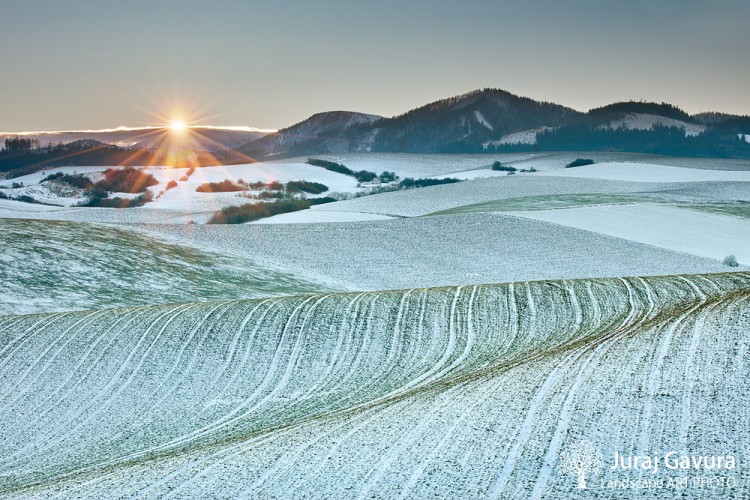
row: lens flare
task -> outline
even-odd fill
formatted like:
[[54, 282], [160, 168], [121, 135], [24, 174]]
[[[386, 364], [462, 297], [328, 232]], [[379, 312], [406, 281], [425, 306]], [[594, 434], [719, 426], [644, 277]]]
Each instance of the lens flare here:
[[172, 121], [169, 126], [171, 130], [176, 132], [180, 132], [184, 131], [187, 127], [186, 123], [182, 121]]

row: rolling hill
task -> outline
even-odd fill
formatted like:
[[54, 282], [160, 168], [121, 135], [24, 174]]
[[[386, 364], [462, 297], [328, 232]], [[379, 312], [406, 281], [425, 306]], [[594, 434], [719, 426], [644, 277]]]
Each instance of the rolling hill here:
[[487, 88], [433, 102], [392, 118], [385, 118], [353, 112], [340, 112], [319, 113], [295, 125], [237, 148], [237, 152], [259, 159], [347, 152], [429, 153], [465, 153], [575, 150], [636, 152], [673, 155], [750, 158], [750, 147], [738, 138], [738, 134], [750, 134], [750, 118], [716, 113], [704, 113], [692, 116], [672, 104], [637, 101], [620, 102], [593, 109], [585, 113], [556, 104], [518, 96], [503, 90]]
[[[746, 497], [750, 493], [746, 463], [750, 436], [746, 417], [750, 401], [747, 328], [750, 305], [750, 274], [728, 274], [533, 282], [271, 298], [19, 316], [0, 316], [0, 437], [0, 494], [6, 497], [263, 497], [267, 498], [370, 497], [558, 498], [578, 493], [576, 473], [561, 459], [574, 444], [586, 443], [602, 466], [588, 475], [589, 497], [619, 496], [609, 485], [619, 474], [609, 468], [614, 453], [651, 455], [671, 450], [680, 455], [730, 454], [739, 466], [729, 470], [694, 471], [734, 477], [735, 485], [711, 489], [712, 498]], [[658, 477], [665, 481], [686, 472], [663, 467], [657, 471], [628, 471], [632, 480]]]

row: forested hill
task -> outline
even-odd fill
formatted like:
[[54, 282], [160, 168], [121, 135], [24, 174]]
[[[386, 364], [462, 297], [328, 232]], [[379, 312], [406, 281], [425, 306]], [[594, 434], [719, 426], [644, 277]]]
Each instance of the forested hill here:
[[497, 89], [484, 89], [436, 101], [391, 118], [384, 118], [352, 112], [319, 113], [300, 123], [242, 146], [236, 151], [258, 159], [345, 152], [468, 153], [519, 151], [583, 150], [633, 152], [688, 156], [750, 158], [750, 117], [715, 113], [689, 114], [673, 104], [637, 101], [619, 102], [593, 109], [585, 113], [550, 102], [538, 101]]

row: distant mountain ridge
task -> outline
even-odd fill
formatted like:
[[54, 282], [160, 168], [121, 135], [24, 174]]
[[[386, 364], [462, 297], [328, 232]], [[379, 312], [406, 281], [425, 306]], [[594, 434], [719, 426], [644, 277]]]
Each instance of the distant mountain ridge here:
[[[93, 140], [120, 147], [154, 149], [158, 149], [170, 134], [170, 127], [148, 127], [138, 128], [122, 127], [117, 129], [97, 130], [65, 131], [31, 132], [23, 133], [0, 133], [0, 146], [4, 139], [16, 137], [28, 137], [39, 141], [41, 147], [63, 143], [67, 144], [82, 140]], [[224, 149], [232, 149], [264, 136], [268, 131], [239, 127], [206, 127], [196, 126], [190, 128], [192, 139], [201, 150], [212, 152]]]
[[619, 102], [593, 109], [585, 113], [557, 104], [518, 96], [503, 90], [487, 88], [436, 101], [390, 118], [344, 111], [318, 113], [299, 123], [243, 145], [236, 151], [259, 160], [318, 154], [353, 152], [466, 153], [531, 150], [576, 149], [610, 150], [670, 154], [731, 157], [750, 157], [750, 151], [736, 134], [750, 134], [750, 117], [713, 113], [703, 113], [692, 116], [672, 104], [639, 101]]

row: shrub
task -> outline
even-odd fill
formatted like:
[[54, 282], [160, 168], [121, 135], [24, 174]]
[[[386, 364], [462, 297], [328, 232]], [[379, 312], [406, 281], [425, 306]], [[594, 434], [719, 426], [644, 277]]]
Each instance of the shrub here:
[[327, 170], [354, 177], [356, 178], [358, 182], [370, 182], [377, 178], [377, 173], [364, 170], [355, 172], [343, 165], [335, 162], [312, 158], [308, 158], [307, 163], [314, 166], [318, 166], [326, 169]]
[[350, 176], [354, 176], [355, 173], [347, 167], [341, 164], [335, 162], [324, 160], [312, 158], [308, 158], [307, 163], [314, 166], [318, 166], [323, 168], [327, 170], [339, 173]]
[[354, 173], [354, 176], [358, 182], [371, 182], [377, 178], [377, 174], [374, 172], [363, 170]]
[[265, 183], [261, 181], [257, 181], [259, 182], [254, 182], [247, 185], [249, 189], [254, 190], [258, 190], [262, 189], [266, 187]]
[[311, 194], [320, 194], [330, 189], [327, 186], [323, 184], [315, 182], [303, 181], [290, 181], [286, 183], [286, 189], [287, 193], [296, 193], [303, 192]]
[[170, 180], [166, 185], [166, 190], [173, 189], [171, 188], [177, 187], [177, 182], [174, 180]]
[[432, 179], [431, 178], [421, 179], [406, 178], [399, 183], [399, 187], [406, 189], [424, 187], [445, 184], [460, 182], [460, 179], [454, 178]]
[[725, 257], [722, 261], [724, 265], [731, 267], [737, 267], [740, 265], [737, 261], [735, 256], [730, 254]]
[[495, 171], [499, 171], [514, 172], [517, 170], [515, 167], [503, 165], [500, 161], [495, 161], [492, 166], [492, 170]]
[[111, 198], [107, 197], [107, 193], [104, 191], [104, 197], [100, 197], [96, 195], [91, 196], [87, 201], [78, 206], [90, 207], [111, 208], [132, 208], [141, 206], [153, 200], [153, 195], [149, 190], [143, 193], [134, 198], [130, 199], [117, 197]]
[[285, 197], [285, 193], [278, 191], [270, 192], [272, 191], [263, 191], [258, 195], [258, 199], [281, 199]]
[[58, 173], [51, 174], [42, 179], [41, 182], [44, 182], [54, 180], [61, 178], [64, 174], [61, 172], [56, 172]]
[[591, 159], [587, 159], [579, 158], [566, 165], [565, 168], [572, 168], [580, 166], [590, 165], [596, 163]]
[[185, 182], [183, 181], [187, 181], [191, 175], [195, 172], [195, 167], [193, 166], [191, 166], [188, 170], [185, 175], [182, 176], [179, 180]]
[[281, 183], [277, 181], [272, 181], [266, 185], [267, 189], [274, 191], [280, 191], [284, 189], [284, 185]]
[[22, 202], [35, 204], [39, 203], [37, 200], [30, 196], [26, 195], [21, 195], [16, 198], [15, 199]]
[[113, 168], [109, 169], [104, 172], [104, 178], [96, 183], [94, 187], [105, 191], [133, 193], [146, 192], [148, 187], [157, 185], [158, 181], [151, 174], [147, 174], [138, 169], [129, 167], [123, 168]]
[[56, 180], [58, 181], [80, 189], [90, 189], [95, 185], [90, 179], [86, 177], [81, 174], [73, 175], [63, 174], [59, 172], [54, 176], [50, 176], [47, 178], [54, 177], [50, 180]]
[[284, 200], [266, 203], [260, 202], [228, 207], [214, 213], [208, 223], [211, 224], [238, 224], [248, 222], [283, 213], [287, 213], [306, 209], [313, 205], [337, 201], [331, 197], [309, 200]]
[[204, 192], [208, 193], [219, 192], [228, 192], [247, 191], [246, 187], [236, 184], [231, 181], [227, 179], [220, 182], [214, 182], [204, 183], [200, 185], [196, 188], [196, 192]]
[[379, 179], [381, 183], [386, 183], [393, 182], [399, 179], [395, 172], [384, 171], [380, 174]]

